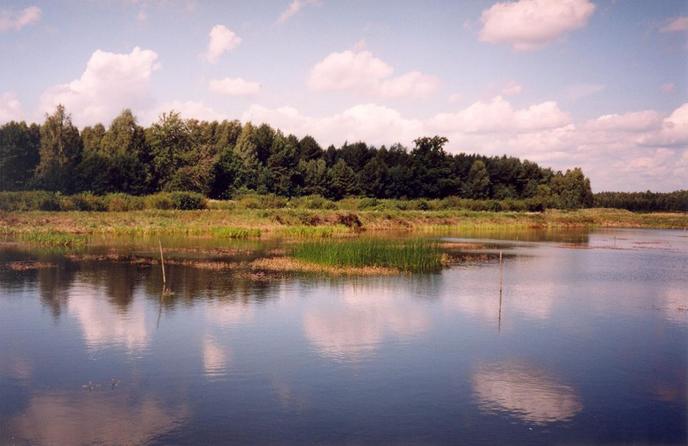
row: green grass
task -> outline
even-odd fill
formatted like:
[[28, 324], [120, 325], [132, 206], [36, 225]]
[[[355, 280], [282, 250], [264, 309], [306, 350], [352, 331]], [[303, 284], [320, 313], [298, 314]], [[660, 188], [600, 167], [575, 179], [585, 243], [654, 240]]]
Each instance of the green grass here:
[[296, 225], [292, 226], [287, 226], [278, 229], [277, 234], [278, 236], [286, 238], [294, 238], [301, 239], [310, 238], [314, 239], [331, 238], [337, 233], [347, 232], [346, 228], [342, 226], [315, 226]]
[[260, 229], [254, 228], [226, 227], [222, 227], [218, 228], [213, 228], [212, 233], [213, 237], [219, 238], [230, 239], [238, 239], [259, 238], [261, 234]]
[[323, 265], [339, 267], [382, 267], [393, 268], [406, 272], [432, 272], [442, 268], [441, 253], [438, 246], [432, 242], [421, 240], [416, 240], [405, 242], [393, 240], [369, 239], [358, 239], [344, 242], [321, 241], [301, 243], [294, 246], [291, 253], [294, 258], [307, 262]]
[[87, 242], [87, 238], [85, 236], [67, 233], [42, 231], [29, 231], [31, 232], [21, 233], [18, 237], [21, 241], [42, 246], [51, 247], [66, 247], [71, 248], [84, 246]]

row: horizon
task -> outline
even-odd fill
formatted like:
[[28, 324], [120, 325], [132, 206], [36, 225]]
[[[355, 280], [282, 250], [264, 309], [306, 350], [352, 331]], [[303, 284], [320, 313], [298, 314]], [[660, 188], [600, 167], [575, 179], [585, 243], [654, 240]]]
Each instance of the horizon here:
[[[162, 112], [176, 110], [186, 119], [265, 122], [287, 134], [312, 135], [323, 147], [361, 141], [377, 146], [400, 143], [409, 148], [416, 137], [439, 135], [448, 137], [447, 152], [519, 157], [559, 171], [581, 166], [596, 191], [670, 191], [684, 189], [688, 183], [688, 103], [687, 98], [688, 4], [678, 1], [647, 4], [577, 0], [550, 2], [536, 0], [502, 3], [492, 1], [395, 5], [358, 3], [352, 8], [328, 0], [269, 1], [256, 6], [207, 4], [183, 1], [42, 2], [11, 1], [0, 9], [0, 55], [16, 64], [0, 74], [0, 124], [14, 120], [39, 123], [62, 102], [79, 128], [100, 122], [106, 126], [123, 108], [130, 108], [143, 126], [153, 123]], [[543, 26], [533, 30], [519, 25], [533, 6]], [[103, 34], [104, 22], [114, 31]], [[52, 70], [39, 70], [46, 63]]]

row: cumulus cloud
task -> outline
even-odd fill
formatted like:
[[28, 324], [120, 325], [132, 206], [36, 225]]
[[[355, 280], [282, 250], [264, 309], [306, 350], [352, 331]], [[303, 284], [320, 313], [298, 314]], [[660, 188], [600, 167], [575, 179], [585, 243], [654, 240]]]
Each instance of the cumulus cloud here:
[[524, 109], [514, 109], [512, 105], [501, 96], [497, 96], [488, 102], [479, 101], [460, 111], [451, 113], [439, 113], [428, 121], [429, 127], [441, 131], [459, 131], [465, 133], [488, 133], [545, 129], [564, 126], [570, 122], [568, 114], [562, 111], [555, 102], [550, 101], [536, 104]]
[[86, 125], [98, 122], [107, 122], [124, 108], [145, 109], [151, 104], [150, 89], [150, 82], [153, 72], [159, 68], [158, 55], [153, 51], [135, 47], [131, 52], [122, 54], [96, 50], [91, 56], [82, 75], [77, 79], [67, 83], [54, 86], [46, 90], [41, 96], [40, 107], [42, 112], [52, 112], [58, 104], [62, 104], [72, 113], [74, 122], [78, 125]]
[[231, 30], [223, 25], [214, 25], [209, 34], [209, 40], [208, 47], [204, 55], [205, 59], [212, 64], [217, 63], [223, 54], [232, 50], [238, 46], [241, 42], [243, 40]]
[[0, 10], [0, 32], [13, 30], [14, 31], [18, 31], [25, 27], [36, 23], [40, 20], [42, 13], [41, 9], [36, 6], [30, 6], [19, 11], [5, 10]]
[[685, 149], [688, 148], [688, 103], [686, 103], [673, 111], [670, 115], [663, 120], [659, 131], [644, 136], [641, 142], [646, 145], [665, 147], [677, 147]]
[[661, 122], [661, 118], [660, 114], [652, 110], [644, 110], [646, 111], [632, 112], [621, 114], [609, 114], [601, 116], [587, 123], [587, 128], [595, 130], [614, 131], [635, 132], [646, 131], [658, 128]]
[[324, 117], [312, 117], [303, 114], [293, 107], [281, 107], [272, 109], [257, 105], [251, 106], [244, 114], [242, 118], [247, 121], [262, 122], [268, 122], [284, 131], [303, 136], [309, 134], [313, 136], [323, 145], [340, 144], [346, 141], [356, 141], [361, 140], [378, 145], [396, 141], [408, 142], [422, 133], [422, 121], [404, 118], [398, 111], [385, 106], [374, 104], [361, 104], [347, 109], [340, 113]]
[[15, 120], [15, 121], [19, 120], [23, 117], [21, 104], [14, 92], [5, 92], [0, 94], [0, 124]]
[[503, 43], [510, 44], [516, 51], [525, 51], [537, 49], [571, 31], [584, 27], [595, 10], [595, 5], [588, 0], [519, 0], [515, 2], [500, 2], [483, 11], [481, 17], [482, 27], [479, 34], [480, 41], [491, 43]]
[[241, 78], [230, 78], [229, 77], [222, 79], [214, 79], [209, 82], [209, 90], [215, 93], [233, 96], [241, 96], [254, 95], [260, 92], [261, 86], [258, 82], [248, 81]]
[[304, 8], [310, 5], [316, 5], [320, 3], [320, 0], [293, 0], [288, 6], [286, 10], [284, 10], [278, 19], [278, 23], [283, 23], [285, 22]]
[[660, 30], [662, 32], [679, 32], [688, 31], [688, 16], [681, 16], [672, 19], [667, 22]]
[[388, 98], [409, 97], [427, 97], [436, 91], [439, 85], [439, 78], [416, 71], [412, 71], [398, 76], [393, 76], [394, 71], [393, 67], [375, 56], [369, 51], [358, 48], [357, 49], [331, 53], [315, 65], [311, 70], [308, 84], [310, 88], [320, 91], [348, 91]]

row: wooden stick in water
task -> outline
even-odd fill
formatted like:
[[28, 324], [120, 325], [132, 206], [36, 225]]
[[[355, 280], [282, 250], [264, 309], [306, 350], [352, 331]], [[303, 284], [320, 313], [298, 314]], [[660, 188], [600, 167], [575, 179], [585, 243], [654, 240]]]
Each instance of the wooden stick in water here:
[[162, 246], [159, 238], [159, 245], [161, 261], [162, 276], [163, 288], [164, 288], [166, 284], [166, 280], [164, 264], [164, 260]]
[[499, 254], [500, 274], [500, 280], [499, 301], [498, 324], [498, 332], [501, 332], [501, 315], [502, 305], [503, 283], [503, 261], [502, 252], [501, 250]]

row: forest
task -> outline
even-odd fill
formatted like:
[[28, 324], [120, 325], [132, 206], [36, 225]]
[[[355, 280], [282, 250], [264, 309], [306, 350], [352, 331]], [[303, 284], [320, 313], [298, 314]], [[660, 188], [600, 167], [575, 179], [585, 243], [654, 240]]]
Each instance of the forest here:
[[[589, 207], [594, 205], [631, 208], [636, 201], [631, 195], [623, 199], [615, 195], [601, 194], [594, 200], [589, 180], [578, 167], [561, 173], [529, 161], [507, 156], [495, 157], [464, 153], [450, 154], [443, 149], [448, 139], [438, 136], [417, 138], [410, 149], [398, 144], [374, 147], [362, 142], [345, 143], [340, 147], [321, 147], [314, 138], [286, 135], [267, 124], [257, 125], [235, 121], [212, 122], [184, 119], [174, 111], [162, 114], [157, 122], [144, 129], [130, 110], [125, 110], [106, 127], [101, 124], [78, 129], [63, 106], [59, 106], [41, 125], [22, 122], [9, 122], [0, 127], [0, 191], [40, 190], [71, 194], [87, 192], [97, 195], [116, 193], [139, 195], [177, 191], [196, 192], [210, 198], [225, 199], [247, 193], [272, 194], [287, 197], [318, 195], [334, 200], [352, 196], [403, 199], [456, 197], [480, 200], [529, 200], [529, 209], [554, 208], [570, 209]], [[643, 204], [637, 210], [654, 210], [653, 204]], [[644, 199], [654, 203], [657, 196]], [[685, 192], [679, 200], [685, 205]], [[673, 204], [661, 210], [676, 209]]]

